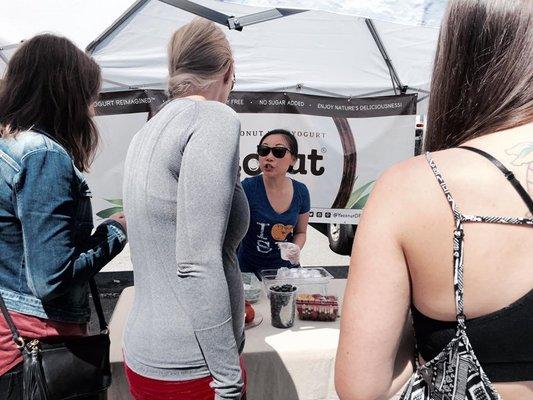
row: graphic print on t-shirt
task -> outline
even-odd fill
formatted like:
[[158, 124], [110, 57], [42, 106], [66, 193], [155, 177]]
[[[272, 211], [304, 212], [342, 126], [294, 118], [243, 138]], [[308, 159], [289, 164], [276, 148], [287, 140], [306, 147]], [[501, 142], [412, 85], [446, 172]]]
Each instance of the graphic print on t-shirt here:
[[288, 235], [293, 232], [293, 228], [295, 228], [291, 225], [284, 225], [280, 223], [277, 223], [272, 227], [271, 234], [274, 240], [279, 241], [285, 241]]
[[259, 233], [257, 236], [257, 245], [256, 247], [258, 252], [266, 254], [273, 250], [272, 249], [270, 245], [270, 241], [268, 239], [265, 235], [265, 228], [266, 228], [271, 225], [267, 223], [255, 222], [260, 226]]
[[[257, 251], [261, 253], [266, 254], [272, 251], [271, 242], [267, 236], [265, 236], [265, 229], [271, 225], [269, 223], [261, 222], [256, 222], [260, 228], [257, 237], [257, 243], [256, 247]], [[278, 223], [272, 227], [271, 232], [271, 236], [274, 240], [279, 241], [285, 241], [288, 235], [293, 232], [294, 228], [293, 225], [286, 225]]]

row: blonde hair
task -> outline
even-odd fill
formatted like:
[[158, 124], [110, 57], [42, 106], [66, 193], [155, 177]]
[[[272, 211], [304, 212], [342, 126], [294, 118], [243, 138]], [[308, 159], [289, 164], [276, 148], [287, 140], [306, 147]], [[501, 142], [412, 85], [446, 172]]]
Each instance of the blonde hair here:
[[181, 97], [191, 95], [206, 88], [214, 82], [231, 67], [233, 60], [230, 44], [222, 30], [212, 22], [203, 18], [195, 18], [194, 20], [178, 29], [171, 38], [168, 49], [169, 63], [169, 80], [168, 89], [171, 98]]

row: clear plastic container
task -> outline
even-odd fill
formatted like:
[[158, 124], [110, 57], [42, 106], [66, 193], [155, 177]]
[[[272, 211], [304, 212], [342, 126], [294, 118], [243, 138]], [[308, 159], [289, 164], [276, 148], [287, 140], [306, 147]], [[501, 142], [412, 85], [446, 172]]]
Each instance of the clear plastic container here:
[[318, 271], [312, 273], [313, 277], [302, 277], [280, 276], [284, 274], [278, 274], [279, 269], [269, 269], [261, 270], [259, 273], [262, 279], [264, 289], [266, 294], [269, 295], [269, 288], [274, 285], [279, 286], [285, 284], [291, 284], [297, 286], [299, 293], [318, 293], [324, 295], [328, 294], [327, 293], [329, 283], [333, 276], [322, 267], [307, 267], [297, 269], [312, 271]]
[[254, 273], [241, 272], [243, 283], [245, 299], [251, 303], [256, 303], [259, 299], [262, 291], [262, 287], [261, 283]]
[[285, 291], [285, 292], [277, 290], [273, 290], [274, 286], [269, 288], [270, 294], [269, 296], [271, 309], [271, 323], [274, 327], [283, 329], [292, 327], [294, 323], [296, 310], [296, 294], [297, 292], [295, 287], [290, 291]]
[[303, 320], [326, 321], [335, 321], [338, 316], [339, 310], [338, 298], [335, 296], [324, 296], [320, 294], [311, 294], [299, 293], [296, 299], [296, 305], [299, 319]]

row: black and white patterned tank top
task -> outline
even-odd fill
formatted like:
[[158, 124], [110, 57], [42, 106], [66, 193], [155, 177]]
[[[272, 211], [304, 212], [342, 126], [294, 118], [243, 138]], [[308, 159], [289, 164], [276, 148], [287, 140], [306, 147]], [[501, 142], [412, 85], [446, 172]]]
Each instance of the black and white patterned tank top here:
[[[527, 225], [533, 228], [533, 218], [494, 216], [466, 215], [460, 212], [443, 178], [429, 152], [425, 155], [428, 162], [447, 199], [453, 213], [455, 224], [453, 239], [454, 285], [457, 324], [455, 336], [438, 355], [423, 365], [419, 365], [419, 357], [417, 348], [415, 359], [416, 369], [399, 400], [501, 400], [500, 396], [496, 391], [485, 373], [474, 352], [467, 335], [464, 310], [463, 291], [464, 223], [488, 223], [522, 225]], [[488, 159], [501, 170], [526, 203], [533, 215], [533, 200], [512, 173], [501, 163], [489, 154], [483, 151], [472, 147], [462, 146], [461, 148], [480, 154]]]

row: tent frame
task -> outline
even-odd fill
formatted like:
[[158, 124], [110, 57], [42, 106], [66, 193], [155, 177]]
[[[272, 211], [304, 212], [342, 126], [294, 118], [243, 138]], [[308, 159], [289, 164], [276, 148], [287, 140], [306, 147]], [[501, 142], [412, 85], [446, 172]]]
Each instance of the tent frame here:
[[[225, 26], [232, 30], [242, 31], [244, 27], [255, 24], [289, 16], [310, 10], [298, 9], [276, 8], [260, 12], [238, 17], [227, 15], [189, 0], [157, 0], [164, 3], [194, 14]], [[419, 91], [423, 90], [412, 88], [403, 84], [388, 54], [377, 30], [371, 19], [365, 17], [365, 21], [373, 39], [381, 54], [390, 74], [392, 87], [396, 95], [397, 91], [404, 95], [408, 89]], [[151, 0], [138, 0], [106, 30], [87, 46], [86, 50], [90, 55], [94, 52], [96, 48], [138, 10]], [[124, 88], [126, 85], [115, 82], [111, 82]], [[304, 84], [297, 84], [296, 88], [301, 89]]]
[[372, 20], [368, 18], [365, 18], [365, 22], [380, 52], [389, 70], [393, 86], [395, 93], [397, 88], [401, 94], [405, 94], [409, 86], [403, 84], [400, 79], [388, 54], [378, 33]]
[[[276, 8], [239, 17], [231, 16], [217, 11], [188, 0], [158, 0], [164, 3], [183, 10], [225, 26], [233, 30], [241, 31], [246, 26], [284, 17], [307, 11], [303, 9], [298, 9]], [[91, 54], [101, 42], [105, 40], [110, 35], [132, 15], [150, 0], [138, 0], [107, 29], [86, 47], [86, 51]]]
[[7, 65], [9, 61], [7, 57], [3, 52], [7, 50], [9, 50], [15, 48], [19, 46], [19, 43], [15, 43], [17, 44], [12, 44], [8, 45], [0, 46], [0, 60], [5, 61], [3, 62]]

